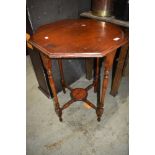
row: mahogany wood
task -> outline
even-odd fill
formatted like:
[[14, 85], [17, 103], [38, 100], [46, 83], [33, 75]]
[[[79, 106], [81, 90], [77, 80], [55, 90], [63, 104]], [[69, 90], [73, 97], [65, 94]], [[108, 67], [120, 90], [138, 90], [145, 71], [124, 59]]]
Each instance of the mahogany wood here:
[[[83, 101], [96, 110], [96, 112], [99, 122], [103, 113], [104, 107], [104, 100], [108, 84], [109, 74], [113, 61], [116, 51], [116, 49], [120, 47], [128, 42], [127, 38], [123, 31], [117, 26], [109, 23], [103, 22], [87, 19], [78, 19], [74, 20], [64, 20], [42, 26], [36, 32], [31, 38], [29, 42], [36, 48], [40, 50], [40, 51], [44, 66], [47, 71], [48, 76], [51, 88], [54, 96], [55, 110], [58, 116], [60, 121], [62, 121], [62, 110], [67, 108], [74, 102], [79, 100]], [[58, 59], [59, 68], [60, 68], [61, 81], [63, 89], [68, 88], [71, 92], [71, 100], [66, 103], [60, 108], [59, 102], [58, 100], [56, 87], [53, 78], [52, 73], [51, 58], [66, 58], [66, 57], [70, 58], [83, 57], [97, 57], [96, 70], [96, 74], [94, 82], [85, 88], [76, 88], [72, 89], [72, 88], [66, 85], [63, 72], [62, 63], [61, 59]], [[95, 93], [97, 90], [97, 107], [87, 99], [88, 90], [94, 86]], [[104, 76], [102, 84], [102, 91], [100, 97], [100, 62], [99, 57], [103, 57], [105, 55]]]
[[97, 58], [96, 61], [96, 72], [94, 84], [94, 92], [97, 92], [98, 81], [99, 75], [99, 58]]
[[66, 93], [65, 88], [66, 85], [65, 82], [64, 76], [62, 63], [62, 59], [58, 59], [58, 63], [60, 72], [61, 79], [62, 89], [64, 93]]
[[82, 88], [76, 88], [72, 90], [71, 93], [71, 97], [77, 101], [82, 101], [86, 99], [88, 94], [87, 95], [87, 90]]
[[86, 87], [86, 89], [87, 91], [91, 89], [94, 85], [94, 81], [93, 83]]
[[96, 110], [96, 106], [87, 99], [83, 101], [94, 109]]
[[74, 20], [68, 19], [66, 20], [58, 21], [54, 23], [45, 25], [38, 28], [36, 32], [31, 38], [29, 41], [31, 44], [47, 55], [51, 58], [72, 57], [72, 58], [79, 57], [103, 57], [103, 56], [124, 44], [127, 40], [127, 39], [124, 34], [122, 29], [120, 27], [113, 24], [99, 21], [90, 19], [78, 19]]
[[41, 52], [41, 57], [45, 68], [47, 72], [50, 84], [50, 88], [51, 87], [54, 98], [55, 108], [56, 113], [59, 117], [60, 121], [62, 121], [61, 115], [62, 117], [62, 111], [59, 105], [59, 101], [58, 100], [56, 88], [53, 78], [52, 74], [52, 70], [51, 59], [46, 55], [42, 53]]
[[127, 51], [127, 55], [125, 59], [124, 66], [123, 67], [122, 76], [125, 76], [127, 71], [127, 67], [129, 63], [129, 51]]
[[123, 46], [122, 46], [118, 60], [118, 63], [117, 64], [114, 78], [112, 82], [111, 92], [109, 93], [113, 96], [116, 96], [118, 92], [118, 90], [120, 83], [123, 71], [124, 62], [127, 54], [128, 48], [128, 43], [126, 44]]
[[113, 62], [116, 52], [116, 50], [114, 50], [114, 51], [110, 53], [105, 56], [104, 69], [104, 73], [102, 85], [102, 89], [100, 103], [97, 108], [97, 111], [96, 112], [98, 117], [98, 121], [100, 121], [100, 119], [103, 113], [104, 109], [104, 100], [106, 92], [108, 85], [109, 76], [110, 70], [112, 66]]
[[100, 71], [101, 73], [102, 60], [104, 59], [100, 58], [99, 61], [99, 66], [98, 64], [99, 68], [99, 72], [98, 81], [96, 88], [97, 86], [97, 107], [100, 107], [100, 100], [101, 92], [100, 94], [101, 84], [101, 76]]
[[67, 108], [76, 101], [74, 100], [76, 99], [71, 98], [73, 99], [70, 100], [62, 106], [61, 110], [63, 110]]

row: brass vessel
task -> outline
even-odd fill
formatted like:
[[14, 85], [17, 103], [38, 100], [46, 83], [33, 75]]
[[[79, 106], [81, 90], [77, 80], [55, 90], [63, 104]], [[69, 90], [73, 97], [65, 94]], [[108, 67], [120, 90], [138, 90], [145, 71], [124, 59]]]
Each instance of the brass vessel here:
[[112, 8], [113, 8], [112, 4], [113, 0], [92, 0], [92, 14], [96, 15], [97, 16], [101, 16], [103, 17], [107, 16], [111, 16], [112, 14]]

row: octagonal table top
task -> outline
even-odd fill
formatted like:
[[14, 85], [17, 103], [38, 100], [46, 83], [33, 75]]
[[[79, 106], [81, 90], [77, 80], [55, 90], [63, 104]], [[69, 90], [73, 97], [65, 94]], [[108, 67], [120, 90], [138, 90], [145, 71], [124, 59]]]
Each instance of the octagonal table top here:
[[95, 20], [91, 19], [65, 19], [67, 20], [63, 20], [59, 21], [39, 27], [30, 39], [29, 42], [30, 44], [51, 58], [63, 58], [69, 57], [67, 58], [73, 57], [71, 58], [82, 57], [102, 57], [126, 43], [128, 41], [127, 37], [123, 31], [119, 26], [109, 23]]

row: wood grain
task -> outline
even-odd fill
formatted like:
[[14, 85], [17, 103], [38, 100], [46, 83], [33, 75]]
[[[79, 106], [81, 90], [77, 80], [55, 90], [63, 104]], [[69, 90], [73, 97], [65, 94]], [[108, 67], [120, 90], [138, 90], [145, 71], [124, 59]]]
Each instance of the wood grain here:
[[[43, 26], [39, 28], [29, 41], [32, 45], [40, 51], [43, 63], [45, 68], [46, 68], [51, 88], [54, 96], [55, 106], [55, 110], [58, 116], [60, 121], [62, 121], [62, 110], [66, 109], [76, 101], [83, 101], [91, 107], [96, 110], [96, 112], [99, 122], [104, 110], [104, 101], [109, 79], [109, 73], [113, 63], [117, 48], [121, 47], [128, 42], [128, 38], [122, 29], [115, 25], [108, 23], [94, 20], [86, 19], [76, 19], [74, 20], [64, 20], [49, 24]], [[52, 73], [51, 58], [75, 58], [77, 57], [81, 58], [84, 57], [97, 57], [96, 70], [96, 74], [94, 82], [85, 88], [75, 88], [73, 89], [66, 85], [64, 78], [63, 72], [62, 63], [61, 59], [58, 59], [58, 62], [60, 70], [61, 78], [61, 82], [65, 93], [65, 88], [68, 88], [71, 92], [70, 97], [71, 95], [71, 100], [69, 101], [60, 108], [55, 83], [53, 79]], [[97, 107], [87, 99], [88, 91], [94, 86], [95, 93], [97, 91]], [[104, 63], [104, 73], [102, 85], [102, 91], [100, 95], [100, 61], [99, 57], [105, 57]], [[120, 64], [121, 62], [124, 57], [121, 57]]]
[[[113, 24], [94, 20], [90, 19], [68, 19], [66, 20], [58, 21], [54, 23], [48, 24], [40, 27], [36, 32], [31, 38], [29, 41], [31, 44], [47, 55], [51, 58], [56, 58], [67, 57], [71, 58], [80, 57], [102, 57], [127, 42], [126, 36], [121, 28]], [[114, 39], [118, 38], [118, 40]]]

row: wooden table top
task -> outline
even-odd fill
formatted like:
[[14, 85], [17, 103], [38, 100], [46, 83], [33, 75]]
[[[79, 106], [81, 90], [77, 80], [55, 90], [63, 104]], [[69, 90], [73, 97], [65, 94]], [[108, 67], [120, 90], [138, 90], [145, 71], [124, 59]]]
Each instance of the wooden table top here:
[[119, 27], [113, 24], [99, 21], [90, 19], [66, 19], [68, 20], [63, 20], [42, 26], [38, 28], [34, 35], [30, 38], [29, 43], [31, 43], [34, 47], [38, 49], [51, 58], [70, 57], [74, 58], [75, 57], [102, 57], [106, 55], [108, 53], [121, 46], [127, 42], [127, 38], [122, 29]]

